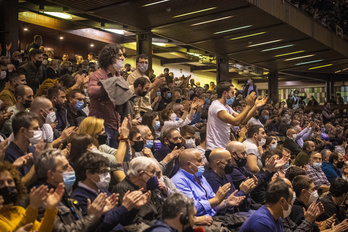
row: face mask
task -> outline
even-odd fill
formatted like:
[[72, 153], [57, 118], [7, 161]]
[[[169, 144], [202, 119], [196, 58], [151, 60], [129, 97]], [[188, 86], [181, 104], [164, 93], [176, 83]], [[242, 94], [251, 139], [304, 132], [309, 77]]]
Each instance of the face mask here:
[[318, 193], [316, 190], [314, 191], [310, 194], [309, 198], [308, 202], [309, 200], [309, 206], [312, 202], [316, 202], [319, 197]]
[[176, 117], [178, 116], [174, 113], [172, 113], [170, 117], [172, 121], [176, 121]]
[[167, 96], [167, 98], [171, 98], [171, 93], [168, 93]]
[[116, 62], [117, 63], [113, 64], [114, 69], [117, 71], [121, 70], [124, 64], [123, 65], [123, 60], [116, 60]]
[[107, 134], [106, 133], [102, 133], [104, 134], [99, 135], [97, 140], [98, 140], [99, 145], [101, 145], [106, 144], [107, 138]]
[[176, 102], [177, 103], [181, 103], [182, 100], [181, 99], [177, 99]]
[[342, 168], [344, 164], [344, 161], [338, 161], [337, 166], [337, 168]]
[[48, 113], [46, 117], [45, 122], [49, 124], [53, 124], [56, 120], [56, 114], [55, 112], [51, 112], [49, 113]]
[[148, 68], [148, 64], [140, 64], [139, 66], [139, 70], [144, 73], [145, 72], [146, 72]]
[[71, 72], [72, 71], [72, 67], [68, 67], [68, 71]]
[[189, 91], [189, 94], [192, 95], [194, 94], [194, 91]]
[[289, 168], [290, 164], [288, 161], [282, 168], [284, 169], [282, 170], [287, 170]]
[[33, 145], [37, 144], [42, 138], [42, 131], [34, 131], [34, 136], [31, 138], [29, 138], [29, 142]]
[[7, 74], [6, 71], [1, 71], [0, 75], [0, 79], [5, 79]]
[[266, 139], [265, 138], [261, 138], [260, 142], [259, 140], [258, 142], [259, 146], [261, 146], [265, 145], [266, 141]]
[[142, 97], [146, 96], [148, 92], [144, 91], [140, 93], [139, 96], [143, 96]]
[[226, 104], [228, 105], [232, 105], [235, 99], [234, 97], [230, 97], [229, 99], [226, 99]]
[[195, 168], [196, 166], [198, 170], [195, 174], [196, 177], [201, 177], [203, 175], [204, 171], [205, 171], [204, 166], [198, 166], [194, 165], [191, 161], [191, 164], [195, 166]]
[[75, 109], [78, 110], [82, 110], [84, 106], [84, 102], [82, 101], [77, 101], [75, 105]]
[[347, 181], [348, 181], [348, 177], [344, 176], [342, 176], [343, 179]]
[[231, 163], [227, 163], [224, 168], [223, 171], [224, 169], [225, 174], [231, 174], [233, 172], [234, 168], [234, 167]]
[[6, 186], [0, 189], [0, 194], [3, 198], [4, 202], [3, 203], [4, 205], [16, 203], [15, 202], [18, 195], [18, 192], [16, 188], [12, 186]]
[[173, 143], [169, 141], [170, 145], [169, 143], [169, 147], [171, 150], [175, 150], [174, 149], [176, 146], [177, 148], [178, 149], [182, 147], [182, 143]]
[[264, 117], [267, 121], [269, 118], [269, 116], [267, 115]]
[[274, 150], [277, 146], [277, 141], [273, 144], [271, 144], [271, 148], [269, 149]]
[[291, 123], [291, 121], [287, 121], [287, 124], [290, 125]]
[[64, 172], [63, 174], [63, 178], [65, 187], [67, 190], [71, 189], [71, 188], [75, 182], [76, 178], [75, 173], [74, 171], [69, 171], [71, 172]]
[[22, 63], [22, 58], [20, 58], [19, 60], [18, 58], [19, 63]]
[[142, 151], [143, 147], [144, 149], [144, 142], [142, 141], [132, 141], [134, 142], [134, 146], [133, 144], [132, 147], [135, 151], [135, 152], [139, 152]]
[[206, 104], [210, 104], [210, 99], [209, 98], [205, 98], [205, 102]]
[[153, 127], [156, 132], [160, 127], [160, 121], [155, 121], [155, 125]]
[[240, 114], [242, 112], [239, 110], [237, 110], [237, 113]]
[[25, 103], [22, 103], [22, 104], [25, 109], [30, 108], [31, 102], [33, 101], [25, 100]]
[[286, 202], [288, 205], [288, 209], [286, 210], [283, 209], [283, 218], [284, 218], [288, 217], [291, 213], [292, 207], [292, 205], [291, 205]]
[[102, 174], [99, 175], [99, 177], [100, 181], [97, 183], [96, 184], [99, 189], [107, 189], [109, 186], [109, 182], [110, 184], [111, 177], [109, 172], [106, 173]]
[[48, 60], [43, 60], [42, 63], [43, 65], [47, 65], [48, 64]]
[[242, 167], [246, 165], [247, 161], [247, 159], [245, 158], [239, 158], [234, 160], [236, 161], [238, 167]]
[[150, 178], [146, 183], [146, 189], [151, 191], [155, 190], [158, 186], [159, 185], [158, 180], [156, 176], [152, 176], [154, 177], [150, 177]]
[[35, 64], [34, 64], [36, 68], [38, 68], [42, 65], [42, 61], [40, 61], [36, 60]]
[[195, 148], [196, 146], [195, 141], [192, 137], [191, 139], [185, 139], [185, 147], [188, 148]]
[[292, 139], [295, 140], [297, 136], [297, 134], [293, 134]]
[[154, 141], [152, 140], [146, 140], [145, 148], [146, 147], [150, 149], [153, 147], [154, 143]]
[[318, 170], [320, 170], [322, 165], [322, 163], [318, 162], [313, 162], [313, 167]]

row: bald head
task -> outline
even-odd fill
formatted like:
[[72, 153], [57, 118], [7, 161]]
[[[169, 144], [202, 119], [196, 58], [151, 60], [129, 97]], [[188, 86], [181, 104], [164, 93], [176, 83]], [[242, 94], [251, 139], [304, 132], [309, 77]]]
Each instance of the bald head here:
[[209, 161], [212, 165], [212, 163], [217, 163], [215, 162], [231, 158], [230, 152], [228, 150], [221, 148], [217, 148], [219, 149], [215, 149], [210, 153], [209, 157]]
[[190, 173], [193, 174], [198, 171], [198, 166], [204, 166], [204, 164], [203, 159], [201, 153], [196, 149], [192, 148], [190, 149], [186, 149], [180, 154], [179, 159], [180, 168], [181, 168]]
[[31, 104], [30, 111], [36, 114], [37, 113], [39, 113], [40, 109], [52, 108], [52, 104], [50, 100], [44, 97], [36, 97]]
[[138, 128], [143, 139], [148, 140], [152, 140], [154, 139], [151, 131], [149, 127], [145, 125], [138, 125], [137, 128]]
[[242, 152], [244, 152], [242, 151], [246, 149], [245, 148], [243, 144], [239, 142], [235, 141], [231, 141], [231, 143], [230, 141], [226, 147], [226, 151], [227, 150], [232, 154], [234, 152], [238, 153], [238, 154]]
[[286, 133], [287, 137], [292, 138], [293, 134], [296, 134], [296, 131], [293, 129], [288, 129]]

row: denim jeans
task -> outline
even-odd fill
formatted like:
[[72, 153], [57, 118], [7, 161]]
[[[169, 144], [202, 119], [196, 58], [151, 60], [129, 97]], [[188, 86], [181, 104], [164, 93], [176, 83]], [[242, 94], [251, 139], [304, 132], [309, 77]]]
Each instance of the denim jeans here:
[[118, 135], [118, 131], [110, 127], [105, 127], [105, 132], [107, 135], [107, 139], [106, 144], [111, 147], [117, 149], [118, 147], [118, 140], [117, 142]]

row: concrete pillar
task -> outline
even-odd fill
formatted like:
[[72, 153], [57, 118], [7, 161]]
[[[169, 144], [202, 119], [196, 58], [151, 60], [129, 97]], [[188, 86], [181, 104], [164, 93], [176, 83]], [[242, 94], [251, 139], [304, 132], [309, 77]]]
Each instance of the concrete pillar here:
[[279, 101], [278, 84], [278, 71], [270, 71], [268, 77], [268, 94], [269, 98], [273, 100], [274, 103], [277, 103]]
[[222, 81], [229, 81], [229, 60], [228, 56], [217, 56], [217, 67], [216, 80], [217, 84], [221, 82]]
[[329, 80], [327, 81], [326, 82], [326, 101], [329, 101], [331, 97], [332, 95], [333, 97], [335, 93], [334, 92], [334, 81]]
[[19, 6], [18, 1], [14, 0], [1, 0], [0, 3], [0, 40], [2, 51], [2, 55], [5, 55], [6, 48], [5, 44], [10, 44], [8, 43], [12, 42], [11, 54], [15, 51], [17, 51], [19, 47], [18, 44], [19, 44], [18, 21], [18, 14]]
[[137, 55], [143, 54], [142, 53], [147, 55], [149, 59], [149, 64], [148, 68], [149, 70], [152, 69], [152, 32], [150, 31], [138, 31], [136, 37], [136, 41]]

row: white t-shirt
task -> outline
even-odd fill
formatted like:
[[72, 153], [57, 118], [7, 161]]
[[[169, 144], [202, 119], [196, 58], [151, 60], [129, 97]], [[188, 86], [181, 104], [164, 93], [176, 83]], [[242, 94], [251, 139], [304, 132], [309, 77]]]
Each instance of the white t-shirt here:
[[[251, 140], [250, 139], [246, 139], [243, 143], [244, 146], [246, 150], [246, 154], [249, 155], [255, 155], [257, 158], [257, 165], [260, 169], [262, 168], [261, 155], [259, 152], [257, 145]], [[249, 167], [248, 168], [250, 171]]]
[[230, 114], [233, 115], [234, 111], [233, 110], [230, 106], [226, 105], [224, 105], [217, 100], [214, 100], [209, 108], [208, 114], [207, 133], [207, 149], [205, 150], [211, 151], [216, 148], [225, 148], [227, 145], [230, 139], [231, 125], [220, 120], [217, 115], [219, 111], [225, 111]]

